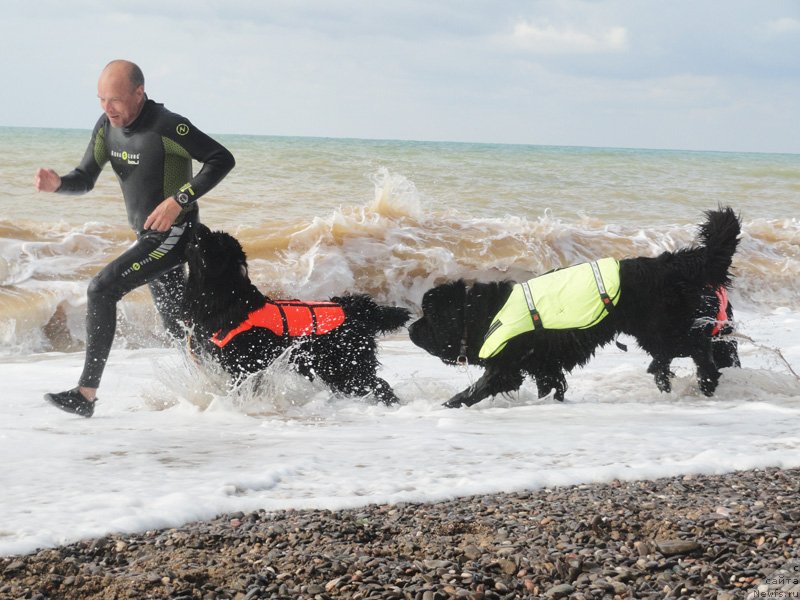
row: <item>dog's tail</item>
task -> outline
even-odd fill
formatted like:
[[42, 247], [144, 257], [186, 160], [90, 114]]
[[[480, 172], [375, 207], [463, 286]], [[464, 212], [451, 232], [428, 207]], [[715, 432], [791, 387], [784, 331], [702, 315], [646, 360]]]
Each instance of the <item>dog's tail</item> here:
[[367, 326], [374, 333], [384, 334], [395, 331], [403, 326], [411, 316], [409, 310], [400, 307], [379, 305], [369, 296], [365, 294], [347, 296], [332, 298], [333, 301], [339, 303], [342, 307], [348, 320], [352, 319]]
[[741, 231], [741, 220], [730, 207], [705, 212], [707, 219], [700, 227], [700, 238], [704, 252], [702, 271], [701, 275], [703, 282], [716, 288], [721, 285], [729, 285], [731, 281], [730, 269], [733, 257], [737, 248]]

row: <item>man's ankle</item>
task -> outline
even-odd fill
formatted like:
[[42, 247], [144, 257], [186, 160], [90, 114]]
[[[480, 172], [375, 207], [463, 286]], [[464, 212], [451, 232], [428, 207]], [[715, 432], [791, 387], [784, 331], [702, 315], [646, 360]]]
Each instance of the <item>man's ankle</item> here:
[[79, 386], [78, 391], [83, 395], [86, 400], [91, 401], [95, 401], [96, 397], [97, 388], [90, 388]]

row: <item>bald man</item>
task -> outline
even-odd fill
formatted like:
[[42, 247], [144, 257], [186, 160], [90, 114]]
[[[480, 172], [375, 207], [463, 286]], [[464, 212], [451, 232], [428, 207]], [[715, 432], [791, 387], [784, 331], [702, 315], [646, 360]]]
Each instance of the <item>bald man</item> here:
[[[226, 148], [199, 130], [187, 119], [147, 98], [141, 68], [127, 60], [114, 60], [103, 69], [98, 82], [98, 96], [103, 113], [96, 124], [83, 159], [74, 170], [62, 177], [51, 169], [39, 168], [35, 177], [36, 190], [64, 194], [82, 194], [91, 191], [104, 165], [110, 162], [120, 184], [129, 222], [138, 239], [133, 246], [101, 270], [91, 281], [87, 291], [87, 338], [85, 364], [76, 388], [63, 392], [45, 394], [45, 399], [63, 410], [87, 417], [93, 415], [97, 392], [115, 334], [117, 303], [126, 293], [147, 283], [166, 328], [175, 339], [183, 336], [179, 309], [184, 287], [184, 250], [199, 216], [197, 200], [221, 181], [234, 166], [234, 158]], [[196, 175], [192, 170], [192, 159], [203, 165]]]

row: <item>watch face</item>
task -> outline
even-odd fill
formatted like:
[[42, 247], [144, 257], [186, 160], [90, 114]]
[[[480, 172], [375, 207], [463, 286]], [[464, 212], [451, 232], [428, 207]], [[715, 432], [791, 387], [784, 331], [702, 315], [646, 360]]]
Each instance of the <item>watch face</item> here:
[[182, 192], [177, 194], [177, 200], [179, 204], [183, 205], [187, 204], [189, 200], [189, 195], [184, 192]]

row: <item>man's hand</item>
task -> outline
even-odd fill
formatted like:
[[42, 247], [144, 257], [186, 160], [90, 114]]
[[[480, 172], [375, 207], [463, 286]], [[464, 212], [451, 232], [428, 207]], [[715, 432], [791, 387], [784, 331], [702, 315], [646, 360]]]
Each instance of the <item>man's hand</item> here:
[[144, 230], [150, 229], [162, 232], [169, 230], [180, 213], [182, 209], [175, 199], [169, 197], [160, 203], [147, 218], [144, 224]]
[[61, 185], [61, 178], [54, 170], [50, 169], [39, 168], [36, 173], [34, 183], [35, 187], [37, 191], [54, 192], [58, 190]]

